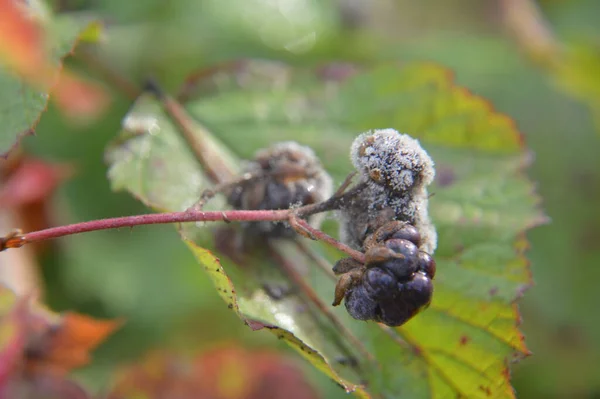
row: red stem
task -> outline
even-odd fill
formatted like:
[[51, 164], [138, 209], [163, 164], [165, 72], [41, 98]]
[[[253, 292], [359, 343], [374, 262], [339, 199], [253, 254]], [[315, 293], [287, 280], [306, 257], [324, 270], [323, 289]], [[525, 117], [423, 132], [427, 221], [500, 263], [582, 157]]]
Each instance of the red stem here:
[[289, 216], [289, 210], [229, 210], [227, 211], [215, 211], [211, 212], [193, 211], [162, 213], [139, 215], [96, 220], [57, 227], [50, 228], [22, 235], [23, 243], [27, 243], [60, 237], [75, 234], [93, 231], [153, 224], [162, 224], [188, 222], [231, 221], [279, 221], [286, 220]]
[[[191, 211], [149, 214], [96, 220], [55, 227], [23, 234], [17, 231], [0, 238], [0, 251], [11, 248], [18, 248], [26, 244], [86, 232], [127, 227], [134, 227], [139, 225], [162, 224], [190, 222], [202, 222], [221, 221], [225, 222], [242, 221], [250, 222], [263, 221], [289, 221], [292, 214], [292, 210], [286, 209], [284, 210], [239, 210], [217, 211]], [[294, 222], [316, 239], [324, 241], [360, 262], [364, 263], [364, 254], [349, 247], [321, 231], [310, 226], [305, 220], [294, 217]]]
[[313, 227], [307, 222], [302, 219], [296, 219], [295, 223], [307, 231], [316, 239], [325, 242], [343, 252], [349, 255], [356, 260], [363, 264], [365, 263], [365, 255], [361, 252], [353, 249], [330, 236], [320, 230]]

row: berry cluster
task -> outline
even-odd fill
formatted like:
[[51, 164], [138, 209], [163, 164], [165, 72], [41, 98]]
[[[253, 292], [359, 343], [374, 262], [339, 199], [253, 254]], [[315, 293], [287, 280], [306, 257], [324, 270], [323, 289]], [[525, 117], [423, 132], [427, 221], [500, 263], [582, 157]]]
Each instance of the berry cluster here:
[[346, 309], [353, 318], [361, 320], [374, 320], [390, 326], [400, 326], [430, 304], [433, 292], [432, 280], [435, 275], [436, 266], [432, 256], [418, 249], [422, 237], [414, 226], [401, 222], [390, 222], [382, 227], [366, 240], [366, 262], [364, 266], [348, 258], [340, 260], [334, 268], [334, 272], [347, 276], [339, 281], [346, 286], [338, 287], [336, 305], [344, 296]]
[[[353, 143], [351, 153], [353, 163], [359, 173], [360, 180], [355, 190], [349, 190], [334, 201], [339, 210], [341, 242], [365, 253], [364, 264], [350, 257], [337, 262], [332, 271], [340, 277], [336, 285], [334, 307], [344, 301], [349, 315], [360, 320], [374, 320], [392, 326], [402, 325], [430, 303], [433, 292], [432, 280], [435, 274], [435, 262], [431, 256], [436, 246], [436, 232], [428, 217], [428, 199], [427, 188], [434, 176], [433, 161], [416, 139], [391, 129], [383, 129], [362, 134]], [[253, 210], [273, 210], [317, 203], [330, 199], [333, 182], [311, 149], [294, 142], [283, 142], [259, 151], [253, 160], [248, 163], [241, 178], [225, 190], [229, 204], [238, 209]], [[262, 221], [244, 224], [246, 237], [291, 238], [296, 234], [288, 223]], [[316, 228], [320, 223], [322, 214], [309, 216], [308, 221]]]
[[414, 138], [391, 129], [369, 131], [361, 135], [352, 144], [351, 159], [359, 173], [362, 190], [358, 195], [343, 203], [340, 212], [340, 236], [342, 241], [354, 248], [365, 251], [365, 265], [348, 258], [340, 260], [334, 267], [334, 272], [341, 276], [336, 287], [334, 305], [339, 305], [343, 299], [349, 315], [360, 320], [374, 320], [392, 326], [399, 326], [430, 304], [433, 292], [432, 280], [435, 274], [435, 262], [430, 254], [435, 250], [437, 239], [435, 230], [429, 219], [427, 186], [432, 182], [435, 173], [432, 159]]
[[[318, 158], [310, 148], [294, 142], [280, 142], [257, 152], [254, 159], [247, 164], [243, 172], [244, 179], [234, 186], [227, 194], [229, 204], [237, 209], [252, 210], [272, 210], [283, 209], [320, 202], [328, 198], [332, 193], [332, 179], [324, 169]], [[245, 225], [246, 229], [263, 236], [274, 237], [290, 237], [294, 235], [294, 231], [285, 223], [259, 222]], [[315, 228], [320, 223], [321, 219], [317, 214], [308, 220]]]

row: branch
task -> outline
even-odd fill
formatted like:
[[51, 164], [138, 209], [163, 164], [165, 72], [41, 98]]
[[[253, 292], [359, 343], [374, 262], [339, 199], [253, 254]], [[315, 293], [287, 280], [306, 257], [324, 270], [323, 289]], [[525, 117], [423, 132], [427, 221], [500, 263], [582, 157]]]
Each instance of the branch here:
[[191, 211], [149, 214], [103, 219], [61, 226], [24, 234], [12, 233], [0, 240], [0, 250], [11, 248], [17, 248], [29, 243], [92, 231], [111, 229], [116, 229], [124, 227], [133, 227], [141, 225], [177, 223], [187, 222], [234, 221], [280, 221], [288, 219], [290, 212], [286, 210], [230, 210], [226, 211], [201, 212]]
[[95, 54], [90, 50], [82, 46], [75, 54], [75, 56], [84, 62], [88, 68], [94, 72], [109, 85], [113, 87], [125, 95], [129, 100], [134, 100], [141, 94], [141, 90], [124, 75]]
[[544, 18], [541, 11], [535, 1], [529, 0], [500, 0], [500, 10], [506, 26], [511, 32], [516, 42], [532, 60], [546, 67], [553, 67], [560, 61], [561, 51], [560, 44], [553, 33], [548, 22]]
[[205, 212], [201, 211], [191, 211], [149, 214], [96, 220], [66, 225], [23, 234], [19, 230], [0, 238], [0, 251], [12, 248], [18, 248], [30, 243], [72, 235], [86, 232], [144, 225], [195, 222], [209, 222], [220, 221], [224, 222], [291, 221], [312, 235], [312, 238], [322, 240], [359, 261], [364, 263], [364, 254], [351, 248], [309, 225], [306, 221], [297, 218], [295, 214], [298, 210], [284, 209], [286, 210], [234, 210]]
[[146, 82], [146, 90], [154, 94], [161, 104], [166, 113], [177, 127], [182, 136], [186, 141], [200, 165], [213, 184], [222, 184], [233, 180], [238, 173], [219, 155], [219, 151], [215, 149], [215, 145], [211, 138], [206, 128], [197, 121], [190, 117], [184, 107], [178, 102], [162, 90], [158, 83], [151, 79]]
[[353, 249], [330, 236], [320, 230], [313, 227], [306, 221], [298, 218], [292, 213], [289, 217], [289, 223], [299, 234], [314, 240], [320, 240], [347, 254], [362, 264], [365, 264], [365, 255], [361, 252]]

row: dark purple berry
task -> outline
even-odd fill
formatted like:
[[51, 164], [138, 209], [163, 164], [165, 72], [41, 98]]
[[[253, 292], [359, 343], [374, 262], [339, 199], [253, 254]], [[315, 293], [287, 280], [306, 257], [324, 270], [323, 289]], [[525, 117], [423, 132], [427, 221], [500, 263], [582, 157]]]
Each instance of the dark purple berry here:
[[410, 241], [418, 247], [421, 241], [421, 236], [418, 230], [413, 225], [407, 224], [392, 234], [390, 238], [393, 239], [402, 239]]
[[360, 320], [371, 320], [376, 318], [378, 305], [368, 294], [363, 284], [359, 284], [347, 292], [345, 298], [345, 306], [349, 314], [354, 318]]
[[396, 302], [389, 300], [390, 301], [381, 302], [379, 305], [377, 318], [374, 319], [375, 321], [380, 322], [392, 327], [399, 326], [403, 324], [411, 318], [414, 314], [412, 308], [407, 308], [404, 304], [400, 302]]
[[434, 278], [436, 271], [436, 263], [432, 256], [425, 252], [420, 252], [418, 256], [419, 258], [419, 264], [418, 269], [427, 275], [430, 279]]
[[433, 292], [433, 286], [430, 279], [421, 273], [416, 273], [414, 279], [406, 283], [400, 283], [399, 287], [401, 290], [398, 296], [391, 300], [379, 301], [379, 315], [378, 320], [390, 326], [399, 326], [403, 324], [415, 315], [430, 303]]
[[397, 293], [397, 280], [394, 276], [378, 267], [374, 267], [367, 270], [364, 276], [363, 283], [368, 294], [375, 300], [394, 297]]
[[385, 246], [398, 254], [402, 254], [402, 257], [390, 259], [382, 263], [380, 266], [394, 274], [399, 280], [406, 280], [417, 270], [418, 264], [418, 249], [415, 244], [407, 240], [401, 239], [390, 239], [385, 242]]
[[415, 273], [415, 274], [413, 279], [405, 283], [399, 283], [398, 287], [400, 292], [399, 297], [403, 302], [419, 309], [428, 305], [431, 300], [433, 292], [433, 285], [431, 279], [422, 273]]

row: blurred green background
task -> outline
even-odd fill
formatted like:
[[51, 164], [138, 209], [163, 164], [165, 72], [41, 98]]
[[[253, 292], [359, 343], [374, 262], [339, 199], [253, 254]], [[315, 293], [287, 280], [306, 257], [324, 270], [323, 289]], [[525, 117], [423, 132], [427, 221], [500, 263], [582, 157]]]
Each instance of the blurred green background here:
[[[245, 57], [281, 59], [293, 64], [318, 65], [330, 61], [354, 61], [366, 66], [383, 61], [428, 60], [452, 68], [459, 84], [490, 100], [494, 107], [512, 117], [525, 135], [534, 159], [528, 174], [536, 183], [551, 223], [529, 232], [531, 266], [536, 284], [520, 302], [527, 342], [534, 355], [513, 367], [513, 380], [519, 398], [600, 398], [600, 295], [595, 285], [600, 278], [600, 209], [596, 203], [600, 197], [599, 136], [589, 106], [566, 93], [543, 62], [534, 62], [525, 49], [512, 38], [502, 17], [502, 6], [517, 2], [466, 0], [372, 0], [283, 0], [179, 1], [57, 0], [50, 2], [55, 11], [78, 13], [106, 20], [105, 38], [95, 56], [137, 84], [150, 74], [174, 92], [189, 74], [200, 68]], [[100, 232], [59, 240], [41, 261], [50, 305], [57, 310], [74, 309], [105, 317], [126, 316], [128, 324], [97, 351], [92, 365], [78, 375], [97, 390], [105, 386], [115, 364], [132, 361], [151, 348], [169, 346], [175, 348], [207, 348], [225, 340], [242, 340], [250, 347], [274, 347], [290, 351], [269, 334], [251, 333], [224, 304], [171, 226], [153, 226], [120, 231]], [[104, 147], [115, 135], [131, 101], [115, 90], [111, 107], [99, 122], [86, 126], [69, 125], [52, 104], [39, 123], [36, 137], [24, 140], [27, 151], [46, 160], [75, 163], [78, 173], [60, 188], [53, 202], [52, 222], [56, 224], [146, 212], [144, 208], [127, 194], [110, 192], [103, 157]], [[538, 3], [551, 29], [566, 47], [582, 43], [600, 43], [600, 2], [596, 0], [548, 0]], [[301, 360], [297, 360], [326, 398], [347, 397], [340, 389]], [[73, 56], [67, 63], [84, 68], [80, 60]], [[600, 77], [600, 69], [591, 70], [592, 77]], [[246, 137], [248, 148], [253, 146], [251, 137]]]

